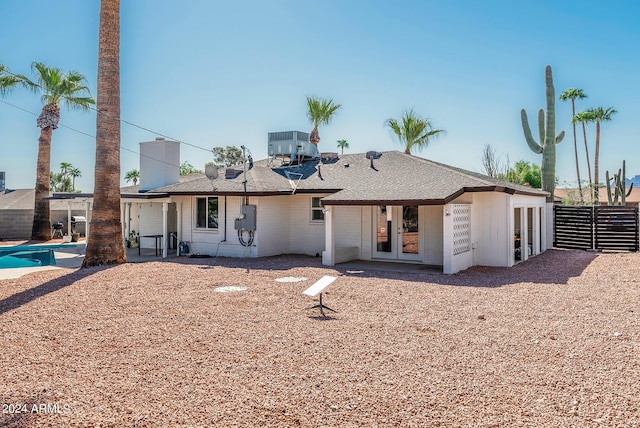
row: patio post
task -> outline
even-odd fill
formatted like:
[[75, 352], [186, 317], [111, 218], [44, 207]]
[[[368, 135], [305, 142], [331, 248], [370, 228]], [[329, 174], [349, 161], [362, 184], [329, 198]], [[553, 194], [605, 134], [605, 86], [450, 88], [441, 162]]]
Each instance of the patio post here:
[[162, 206], [163, 208], [163, 229], [162, 236], [163, 234], [162, 245], [162, 257], [165, 258], [167, 257], [167, 242], [168, 242], [167, 238], [168, 234], [167, 231], [168, 223], [167, 219], [168, 211], [168, 202], [163, 202]]
[[121, 226], [123, 243], [125, 241], [128, 235], [126, 228], [127, 223], [126, 219], [127, 219], [126, 215], [127, 209], [127, 204], [123, 202], [121, 202]]
[[85, 245], [88, 244], [90, 227], [91, 207], [91, 202], [86, 200], [85, 205]]
[[72, 202], [70, 199], [68, 202], [67, 229], [67, 233], [70, 238], [71, 235], [71, 213], [72, 209], [71, 208]]
[[331, 266], [335, 265], [335, 241], [333, 221], [333, 208], [330, 206], [326, 206], [324, 210], [325, 234], [325, 249], [322, 253], [322, 261], [323, 265]]
[[177, 202], [179, 203], [176, 203], [177, 218], [176, 243], [176, 256], [180, 256], [180, 247], [179, 243], [182, 237], [182, 202]]

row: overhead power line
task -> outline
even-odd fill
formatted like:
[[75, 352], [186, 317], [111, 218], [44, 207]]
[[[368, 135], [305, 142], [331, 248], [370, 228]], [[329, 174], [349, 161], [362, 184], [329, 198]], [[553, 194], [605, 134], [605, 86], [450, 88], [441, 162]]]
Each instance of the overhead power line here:
[[[172, 137], [145, 127], [118, 117], [117, 118], [120, 122], [140, 129], [148, 132], [180, 143], [189, 146], [211, 153], [212, 150]], [[115, 117], [106, 113], [98, 111], [95, 107], [89, 106], [90, 109], [94, 111], [98, 114], [102, 114], [106, 117], [114, 118]], [[9, 74], [22, 80], [23, 79], [21, 76], [11, 72], [5, 69], [5, 73]], [[30, 83], [38, 87], [42, 90], [46, 92], [46, 89], [37, 83], [33, 82]], [[13, 106], [32, 114], [38, 115], [34, 113], [20, 108], [21, 107]], [[70, 98], [68, 97], [63, 95], [63, 98]], [[12, 104], [6, 103], [10, 105]]]
[[[180, 165], [176, 165], [159, 159], [154, 158], [150, 156], [142, 154], [133, 150], [120, 145], [120, 149], [124, 150], [149, 159], [172, 166], [180, 167]], [[96, 138], [95, 135], [79, 130], [64, 124], [60, 122], [59, 126], [94, 139]], [[29, 114], [33, 115], [37, 117], [39, 115], [33, 112], [1, 99], [0, 98], [0, 102], [22, 111]], [[165, 138], [170, 138], [169, 136]]]

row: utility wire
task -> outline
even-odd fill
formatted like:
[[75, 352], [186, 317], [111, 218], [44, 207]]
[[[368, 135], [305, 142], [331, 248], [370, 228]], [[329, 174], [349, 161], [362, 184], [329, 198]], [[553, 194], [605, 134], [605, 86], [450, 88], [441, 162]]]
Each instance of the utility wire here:
[[[205, 151], [211, 153], [212, 151], [211, 149], [207, 149], [197, 145], [168, 136], [164, 134], [142, 126], [126, 120], [119, 117], [117, 117], [119, 121], [126, 124], [140, 129], [165, 138]], [[104, 112], [100, 112], [94, 106], [89, 106], [88, 108], [94, 111], [98, 114], [102, 114], [106, 117], [112, 118], [117, 118], [115, 117]], [[49, 92], [43, 87], [37, 83], [32, 81], [29, 79], [30, 84], [32, 84], [40, 88], [44, 93]], [[23, 77], [5, 69], [5, 73], [14, 76], [22, 81]], [[62, 95], [63, 98], [69, 98], [68, 96]], [[18, 109], [20, 107], [14, 106]], [[30, 112], [28, 113], [35, 114]]]
[[[180, 165], [171, 164], [171, 163], [148, 156], [127, 148], [121, 145], [120, 144], [120, 149], [142, 156], [167, 165], [174, 166], [179, 168]], [[1, 99], [0, 98], [0, 102], [37, 117], [38, 114], [18, 106]], [[95, 139], [95, 135], [90, 134], [86, 132], [79, 130], [61, 123], [59, 126], [89, 137]]]

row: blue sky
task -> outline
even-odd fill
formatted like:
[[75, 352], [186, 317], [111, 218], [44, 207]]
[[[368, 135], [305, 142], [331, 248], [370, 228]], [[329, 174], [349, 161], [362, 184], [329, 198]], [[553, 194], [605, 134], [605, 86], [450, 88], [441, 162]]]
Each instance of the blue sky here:
[[[213, 158], [207, 149], [225, 145], [247, 146], [258, 160], [266, 156], [267, 132], [290, 130], [311, 131], [304, 104], [307, 94], [331, 98], [343, 106], [331, 124], [320, 128], [320, 151], [336, 151], [336, 139], [348, 139], [351, 153], [400, 149], [383, 123], [411, 108], [448, 133], [417, 155], [481, 173], [481, 153], [487, 143], [512, 162], [522, 159], [539, 164], [542, 158], [530, 151], [521, 132], [520, 109], [525, 107], [531, 120], [544, 104], [544, 66], [552, 64], [557, 95], [569, 87], [582, 88], [590, 97], [577, 105], [578, 110], [599, 106], [614, 106], [619, 112], [612, 121], [603, 125], [600, 164], [603, 177], [605, 170], [617, 170], [626, 158], [628, 176], [640, 174], [639, 141], [634, 125], [640, 116], [640, 28], [637, 24], [639, 1], [496, 1], [370, 1], [341, 0], [310, 1], [121, 0], [121, 118], [155, 132], [122, 124], [122, 174], [139, 166], [139, 143], [163, 134], [202, 148], [182, 145], [181, 158], [200, 168]], [[0, 61], [15, 72], [29, 74], [32, 61], [84, 73], [95, 97], [99, 0], [1, 0], [0, 5]], [[39, 129], [35, 125], [36, 116], [0, 102], [0, 171], [6, 171], [8, 188], [26, 188], [34, 186]], [[62, 127], [53, 132], [51, 167], [68, 161], [83, 172], [76, 185], [85, 192], [93, 189], [95, 139]], [[568, 135], [558, 147], [557, 174], [561, 181], [575, 182], [570, 103], [557, 102], [557, 131], [564, 129]], [[61, 124], [95, 136], [95, 114], [62, 109]], [[38, 115], [43, 107], [38, 96], [17, 90], [2, 100]], [[582, 174], [586, 178], [584, 151], [580, 151]], [[594, 129], [588, 134], [593, 147]]]

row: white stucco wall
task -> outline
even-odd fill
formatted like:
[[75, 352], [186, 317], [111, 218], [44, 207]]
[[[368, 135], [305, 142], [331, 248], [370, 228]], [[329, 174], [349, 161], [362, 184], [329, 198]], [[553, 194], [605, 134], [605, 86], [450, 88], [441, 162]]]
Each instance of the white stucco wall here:
[[510, 194], [496, 192], [473, 193], [472, 242], [475, 246], [474, 259], [475, 265], [488, 266], [509, 266], [509, 262], [513, 244], [513, 237], [512, 233], [513, 225], [510, 215]]
[[373, 209], [369, 206], [363, 206], [361, 209], [360, 222], [361, 220], [361, 249], [360, 254], [362, 260], [371, 260], [373, 255], [373, 241], [374, 237], [373, 224]]
[[[539, 209], [545, 207], [545, 197], [522, 195], [512, 195], [496, 192], [473, 193], [473, 210], [472, 239], [475, 246], [474, 257], [474, 265], [506, 267], [511, 266], [515, 263], [514, 252], [514, 212], [515, 208], [521, 208], [523, 213], [522, 220], [526, 226], [528, 208], [533, 208], [535, 226], [539, 228]], [[539, 242], [547, 239], [543, 230], [543, 240], [539, 239], [539, 230], [536, 237], [526, 236], [527, 242], [533, 242], [537, 249], [533, 254], [543, 252], [545, 242]], [[527, 257], [526, 248], [523, 252], [523, 260]], [[522, 229], [523, 234], [528, 233]]]
[[[234, 227], [234, 219], [240, 215], [241, 198], [236, 196], [218, 196], [218, 229], [201, 229], [196, 227], [197, 222], [196, 215], [197, 197], [192, 195], [187, 197], [174, 197], [175, 202], [181, 202], [182, 211], [181, 216], [181, 240], [189, 242], [191, 255], [195, 253], [233, 257], [256, 257], [259, 236], [259, 232], [255, 233], [253, 244], [249, 247], [242, 246], [238, 239], [237, 232]], [[257, 205], [257, 198], [252, 198], [248, 203]], [[257, 207], [257, 220], [260, 220], [260, 211]], [[226, 201], [226, 216], [225, 213], [225, 199]]]
[[[473, 245], [471, 232], [473, 229], [473, 204], [448, 204], [443, 207], [443, 223], [442, 227], [443, 243], [443, 272], [447, 274], [453, 274], [468, 268], [474, 265]], [[458, 237], [457, 233], [461, 231], [456, 228], [460, 223], [455, 222], [458, 217], [462, 218], [467, 227], [465, 230], [467, 234], [464, 238], [466, 242], [464, 251], [458, 253], [454, 250], [461, 245], [456, 245]], [[457, 211], [467, 212], [465, 214], [458, 216]]]
[[325, 246], [325, 226], [324, 222], [311, 222], [311, 197], [324, 197], [328, 194], [298, 194], [290, 197], [286, 197], [290, 202], [290, 229], [289, 253], [296, 254], [303, 254], [312, 255], [321, 254]]
[[361, 215], [361, 211], [363, 208], [359, 206], [334, 206], [333, 208], [336, 221], [335, 226], [335, 239], [337, 248], [355, 246], [359, 248], [362, 246]]
[[175, 141], [166, 140], [160, 137], [153, 141], [143, 142], [140, 143], [140, 191], [148, 191], [172, 184], [177, 183], [179, 179], [180, 151], [180, 143]]
[[[235, 257], [258, 257], [282, 254], [305, 254], [312, 255], [321, 254], [324, 249], [324, 222], [311, 222], [311, 198], [327, 196], [300, 194], [288, 196], [249, 197], [249, 204], [256, 205], [257, 224], [253, 244], [249, 247], [245, 247], [240, 244], [234, 225], [234, 220], [239, 216], [242, 198], [235, 196], [226, 196], [226, 218], [225, 214], [225, 196], [218, 196], [219, 226], [216, 231], [196, 228], [196, 196], [172, 198], [178, 203], [182, 203], [181, 227], [182, 240], [189, 242], [191, 253], [196, 253]], [[226, 241], [224, 230], [226, 222]]]
[[[236, 257], [251, 257], [284, 254], [322, 254], [325, 249], [325, 223], [311, 221], [311, 198], [327, 196], [322, 194], [299, 194], [289, 196], [249, 197], [249, 203], [257, 206], [257, 227], [252, 247], [244, 247], [239, 243], [233, 221], [240, 213], [241, 198], [236, 196], [226, 198], [227, 202], [225, 219], [225, 196], [219, 196], [219, 230], [204, 230], [196, 228], [196, 197], [173, 197], [174, 202], [181, 203], [181, 240], [190, 241], [191, 252]], [[515, 207], [534, 207], [535, 221], [539, 225], [539, 207], [545, 208], [544, 198], [493, 192], [465, 194], [453, 202], [471, 204], [471, 235], [472, 249], [468, 254], [456, 255], [455, 260], [447, 262], [456, 271], [473, 265], [496, 266], [510, 266], [514, 264], [513, 213]], [[334, 233], [333, 237], [335, 248], [358, 248], [360, 259], [372, 260], [373, 238], [373, 208], [369, 206], [333, 206]], [[447, 241], [446, 207], [440, 206], [421, 206], [419, 210], [421, 235], [420, 248], [420, 262], [433, 265], [446, 265], [450, 247]], [[143, 234], [161, 233], [162, 217], [162, 205], [153, 203], [157, 208], [157, 212], [149, 208], [149, 220], [139, 226]], [[540, 252], [547, 242], [538, 242], [536, 252]], [[224, 230], [225, 222], [227, 228], [225, 241]]]
[[252, 198], [251, 203], [256, 202], [257, 208], [257, 228], [256, 235], [257, 255], [261, 257], [281, 254], [289, 252], [290, 244], [290, 221], [291, 211], [289, 205], [289, 198], [285, 196], [272, 196], [270, 197]]
[[424, 231], [422, 248], [423, 260], [424, 264], [437, 265], [443, 265], [443, 235], [442, 231], [443, 223], [443, 207], [438, 205], [436, 206], [421, 206], [419, 213], [421, 223], [420, 228]]

